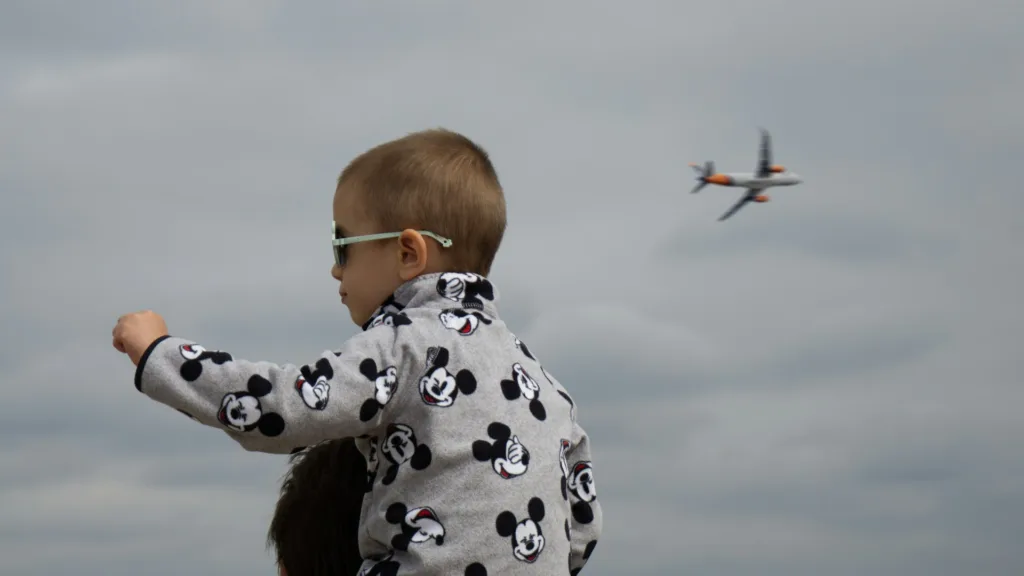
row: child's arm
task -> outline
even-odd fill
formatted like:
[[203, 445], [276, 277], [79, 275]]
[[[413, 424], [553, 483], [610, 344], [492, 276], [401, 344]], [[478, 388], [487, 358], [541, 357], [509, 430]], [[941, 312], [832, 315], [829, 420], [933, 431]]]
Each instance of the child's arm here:
[[568, 468], [568, 478], [569, 496], [572, 507], [571, 513], [570, 574], [575, 575], [581, 571], [593, 552], [601, 535], [603, 523], [603, 513], [595, 488], [591, 453], [588, 434], [578, 424], [574, 424], [572, 447], [566, 451], [565, 457]]
[[224, 430], [248, 451], [285, 453], [328, 439], [358, 436], [380, 424], [384, 411], [393, 412], [399, 399], [392, 399], [398, 388], [410, 385], [399, 371], [394, 329], [381, 327], [358, 334], [343, 345], [341, 352], [326, 352], [306, 366], [278, 365], [267, 362], [252, 362], [236, 358], [225, 352], [209, 350], [191, 341], [166, 335], [153, 342], [139, 359], [135, 377], [136, 388], [151, 398], [178, 410], [203, 424]]

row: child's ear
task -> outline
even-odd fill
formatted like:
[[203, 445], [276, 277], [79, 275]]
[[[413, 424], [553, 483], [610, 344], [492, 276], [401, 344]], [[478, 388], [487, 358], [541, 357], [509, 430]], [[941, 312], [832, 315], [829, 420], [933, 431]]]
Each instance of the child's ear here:
[[419, 232], [411, 229], [405, 229], [398, 238], [399, 251], [398, 255], [399, 261], [399, 273], [402, 280], [407, 281], [420, 275], [426, 269], [428, 261], [428, 252], [425, 240]]

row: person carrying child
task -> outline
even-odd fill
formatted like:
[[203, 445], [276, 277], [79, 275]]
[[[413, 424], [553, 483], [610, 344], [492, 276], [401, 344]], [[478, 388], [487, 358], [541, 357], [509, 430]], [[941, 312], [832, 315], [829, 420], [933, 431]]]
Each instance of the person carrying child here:
[[577, 574], [585, 565], [600, 537], [603, 519], [595, 488], [590, 442], [570, 394], [542, 365], [537, 354], [511, 332], [497, 313], [498, 291], [487, 277], [505, 231], [505, 199], [487, 152], [459, 133], [439, 129], [417, 132], [372, 148], [352, 161], [339, 176], [333, 203], [333, 277], [340, 282], [340, 298], [361, 331], [342, 345], [303, 365], [248, 361], [182, 337], [169, 335], [164, 319], [150, 310], [121, 316], [113, 331], [113, 345], [134, 362], [136, 390], [208, 426], [222, 429], [246, 450], [287, 455], [328, 440], [352, 438], [366, 462], [367, 486], [359, 518], [359, 551], [364, 560], [360, 574]]
[[359, 523], [367, 485], [366, 462], [351, 437], [319, 443], [289, 457], [289, 468], [282, 481], [280, 492], [267, 533], [267, 544], [275, 553], [279, 576], [358, 576], [364, 561], [359, 551]]

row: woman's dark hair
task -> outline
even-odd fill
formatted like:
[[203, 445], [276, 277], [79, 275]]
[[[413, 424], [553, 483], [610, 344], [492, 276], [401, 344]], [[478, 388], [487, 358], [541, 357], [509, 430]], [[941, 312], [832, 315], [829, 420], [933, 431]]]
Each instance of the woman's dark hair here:
[[283, 567], [288, 576], [357, 575], [362, 562], [358, 547], [358, 529], [363, 498], [367, 484], [366, 462], [351, 438], [325, 442], [309, 448], [290, 457], [290, 469], [283, 479], [280, 495], [268, 532], [268, 547], [275, 548], [279, 566]]

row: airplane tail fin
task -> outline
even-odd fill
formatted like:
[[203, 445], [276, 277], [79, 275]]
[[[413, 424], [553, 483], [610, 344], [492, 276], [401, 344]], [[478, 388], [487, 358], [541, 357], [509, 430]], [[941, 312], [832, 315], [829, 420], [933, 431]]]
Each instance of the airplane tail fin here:
[[696, 173], [702, 177], [707, 177], [715, 173], [715, 165], [713, 161], [707, 161], [703, 166], [695, 163], [690, 163], [689, 165]]
[[708, 161], [702, 166], [691, 163], [690, 165], [698, 175], [697, 179], [698, 183], [691, 191], [691, 193], [697, 193], [708, 184], [707, 178], [715, 173], [715, 166], [713, 161]]

